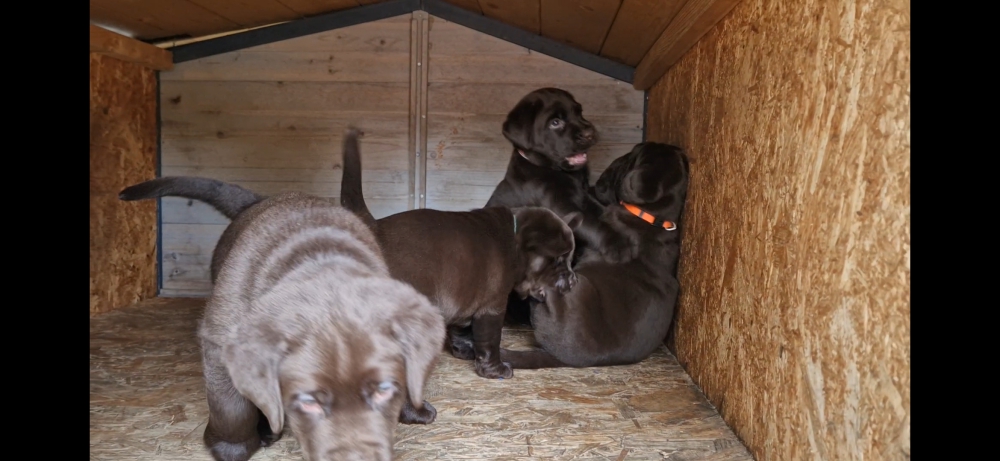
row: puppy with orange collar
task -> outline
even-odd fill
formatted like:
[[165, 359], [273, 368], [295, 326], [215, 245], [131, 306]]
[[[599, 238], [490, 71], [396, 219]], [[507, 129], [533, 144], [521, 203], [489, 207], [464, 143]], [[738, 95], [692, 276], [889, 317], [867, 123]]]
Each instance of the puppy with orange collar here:
[[684, 152], [678, 147], [660, 143], [649, 142], [636, 145], [630, 153], [615, 160], [595, 183], [594, 194], [606, 207], [601, 219], [639, 242], [639, 255], [625, 263], [614, 263], [598, 257], [583, 259], [574, 267], [579, 282], [567, 293], [548, 291], [543, 301], [531, 299], [530, 313], [535, 337], [542, 349], [528, 351], [501, 350], [501, 359], [516, 369], [605, 366], [629, 364], [643, 360], [662, 344], [669, 330], [679, 289], [676, 272], [680, 249], [679, 227], [687, 192], [689, 164]]

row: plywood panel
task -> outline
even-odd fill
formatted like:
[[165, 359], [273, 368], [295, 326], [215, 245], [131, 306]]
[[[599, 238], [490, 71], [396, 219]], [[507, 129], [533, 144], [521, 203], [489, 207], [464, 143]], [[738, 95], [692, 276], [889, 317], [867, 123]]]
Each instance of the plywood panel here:
[[[350, 125], [359, 126], [367, 135], [361, 140], [366, 171], [364, 189], [373, 214], [380, 217], [406, 209], [409, 197], [408, 129], [409, 112], [409, 23], [397, 17], [324, 33], [182, 63], [162, 76], [162, 174], [204, 176], [231, 182], [267, 195], [294, 190], [337, 199], [340, 192], [342, 132]], [[208, 262], [219, 234], [228, 220], [208, 206], [178, 199], [163, 201], [164, 285], [165, 294], [208, 294]]]
[[90, 316], [126, 306], [156, 295], [156, 202], [125, 203], [118, 200], [117, 193], [126, 186], [154, 176], [156, 169], [156, 88], [155, 71], [142, 65], [91, 52], [90, 68]]
[[540, 0], [480, 0], [479, 4], [484, 15], [498, 20], [510, 25], [523, 29], [536, 34], [540, 33]]
[[904, 1], [853, 0], [785, 2], [774, 0], [744, 0], [670, 70], [650, 91], [649, 138], [685, 146], [692, 156], [691, 193], [685, 220], [676, 347], [679, 359], [759, 460], [910, 460], [910, 5]]
[[600, 51], [600, 55], [626, 64], [633, 67], [638, 64], [643, 57], [687, 0], [624, 0], [603, 44]]
[[348, 8], [359, 6], [358, 0], [279, 0], [284, 6], [298, 13], [303, 16], [309, 16], [336, 11]]
[[598, 53], [621, 5], [622, 0], [544, 0], [540, 6], [541, 28], [542, 35], [592, 53]]
[[203, 58], [178, 64], [175, 72], [170, 72], [165, 80], [233, 81], [237, 79], [242, 81], [287, 82], [398, 82], [407, 80], [409, 56], [405, 53], [375, 54], [368, 52], [262, 52], [241, 51]]
[[[130, 0], [91, 0], [91, 20], [96, 20], [116, 27], [128, 29], [128, 24], [136, 22], [151, 24], [164, 31], [165, 36], [188, 35], [195, 36], [206, 35], [241, 28], [239, 24], [210, 11], [187, 0], [170, 0], [152, 1]], [[149, 40], [163, 37], [136, 35], [139, 40]], [[128, 18], [121, 21], [117, 18]]]
[[409, 35], [411, 15], [406, 14], [365, 24], [361, 27], [355, 26], [331, 30], [293, 39], [248, 48], [244, 51], [260, 52], [265, 51], [292, 51], [323, 52], [333, 50], [343, 53], [352, 52], [387, 53], [396, 52], [409, 53]]
[[303, 16], [278, 0], [186, 0], [208, 11], [212, 12], [244, 27], [252, 27], [270, 23], [290, 20], [302, 17]]
[[635, 91], [630, 85], [525, 49], [438, 18], [433, 18], [430, 34], [430, 53], [428, 109], [427, 207], [448, 210], [463, 210], [482, 207], [504, 175], [511, 152], [511, 144], [502, 136], [501, 127], [507, 113], [523, 96], [537, 88], [555, 86], [571, 92], [583, 106], [584, 115], [594, 123], [600, 133], [601, 142], [589, 152], [593, 179], [615, 158], [628, 152], [642, 137], [643, 93]]

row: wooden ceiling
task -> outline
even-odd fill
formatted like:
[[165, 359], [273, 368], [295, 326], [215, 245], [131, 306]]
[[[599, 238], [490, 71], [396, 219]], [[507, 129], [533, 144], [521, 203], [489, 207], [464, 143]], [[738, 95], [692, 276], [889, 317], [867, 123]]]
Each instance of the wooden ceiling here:
[[[543, 53], [552, 47], [528, 45], [539, 37], [570, 50], [562, 59], [589, 68], [579, 57], [598, 56], [597, 61], [622, 67], [616, 72], [598, 71], [632, 83], [637, 90], [647, 90], [696, 42], [727, 14], [741, 0], [90, 0], [91, 23], [130, 35], [136, 39], [166, 47], [177, 45], [177, 40], [198, 41], [220, 35], [383, 3], [372, 8], [384, 10], [425, 9], [429, 7], [443, 14], [445, 10], [462, 12], [461, 16], [477, 18], [473, 23], [487, 22], [528, 32], [519, 39], [506, 38]], [[297, 23], [303, 24], [371, 13], [373, 9], [369, 8], [345, 15], [336, 14]]]
[[[630, 66], [636, 66], [687, 0], [444, 0], [459, 7]], [[154, 43], [162, 40], [211, 35], [281, 22], [380, 2], [384, 0], [90, 0], [90, 14], [92, 23], [128, 32], [138, 39]]]

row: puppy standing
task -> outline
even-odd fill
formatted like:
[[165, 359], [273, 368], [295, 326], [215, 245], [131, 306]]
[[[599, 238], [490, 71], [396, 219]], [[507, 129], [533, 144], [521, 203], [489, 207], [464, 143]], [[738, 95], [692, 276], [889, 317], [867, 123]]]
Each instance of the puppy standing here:
[[344, 207], [352, 210], [373, 227], [393, 277], [409, 283], [438, 306], [449, 327], [449, 338], [452, 352], [457, 358], [474, 359], [477, 374], [486, 378], [510, 378], [513, 374], [508, 364], [501, 362], [499, 355], [501, 334], [508, 296], [513, 291], [523, 298], [529, 295], [544, 299], [545, 291], [567, 292], [577, 280], [570, 266], [574, 247], [573, 229], [580, 224], [580, 213], [569, 213], [564, 223], [553, 211], [542, 208], [517, 208], [495, 207], [462, 212], [448, 212], [429, 209], [409, 210], [374, 221], [362, 194], [360, 154], [356, 132], [351, 131], [345, 138], [341, 200]]
[[685, 202], [688, 179], [688, 162], [683, 152], [675, 146], [652, 142], [636, 145], [630, 153], [615, 160], [602, 175], [595, 186], [598, 196], [607, 206], [604, 218], [640, 242], [640, 255], [625, 263], [611, 263], [599, 260], [583, 261], [575, 267], [580, 282], [570, 293], [552, 293], [542, 301], [531, 301], [531, 320], [535, 337], [543, 349], [530, 351], [502, 351], [502, 360], [509, 362], [513, 368], [581, 367], [629, 364], [643, 360], [663, 343], [669, 329], [679, 289], [676, 270], [680, 250], [679, 223]]
[[422, 399], [423, 387], [444, 340], [445, 329], [438, 310], [411, 287], [391, 278], [373, 234], [354, 214], [323, 199], [297, 193], [283, 194], [265, 199], [234, 185], [198, 178], [162, 178], [125, 189], [119, 196], [126, 201], [173, 194], [202, 199], [233, 217], [213, 255], [213, 290], [199, 328], [210, 417], [203, 438], [215, 460], [244, 461], [279, 437], [286, 420], [301, 445], [305, 460], [391, 460], [395, 423], [406, 416], [434, 420], [435, 410]]
[[509, 113], [503, 125], [503, 135], [514, 145], [506, 174], [486, 203], [486, 207], [497, 206], [515, 207], [534, 206], [547, 208], [562, 216], [575, 212], [582, 212], [583, 220], [574, 232], [576, 241], [575, 261], [587, 254], [599, 255], [610, 262], [624, 262], [637, 254], [637, 243], [616, 231], [611, 225], [601, 220], [604, 207], [589, 194], [589, 170], [586, 151], [598, 142], [597, 132], [593, 125], [582, 116], [582, 107], [569, 92], [555, 88], [541, 88], [523, 97]]

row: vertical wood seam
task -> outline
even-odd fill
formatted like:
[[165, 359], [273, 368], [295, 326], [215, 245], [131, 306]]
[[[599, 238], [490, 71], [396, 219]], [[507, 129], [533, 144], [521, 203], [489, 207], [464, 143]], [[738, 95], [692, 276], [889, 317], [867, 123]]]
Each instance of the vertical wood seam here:
[[418, 94], [420, 103], [419, 107], [420, 111], [418, 121], [419, 130], [418, 134], [419, 138], [417, 156], [418, 175], [420, 187], [419, 192], [419, 208], [426, 208], [426, 196], [427, 192], [426, 179], [427, 151], [428, 113], [427, 101], [428, 93], [429, 21], [429, 14], [423, 10], [417, 13], [420, 23], [420, 51], [418, 63], [420, 81]]
[[417, 142], [416, 135], [417, 131], [416, 126], [419, 111], [418, 104], [418, 95], [419, 91], [418, 82], [418, 70], [419, 54], [420, 21], [415, 11], [411, 16], [410, 45], [409, 114], [408, 141], [408, 148], [407, 152], [408, 158], [408, 201], [407, 210], [414, 210], [417, 177], [416, 172], [416, 160]]

